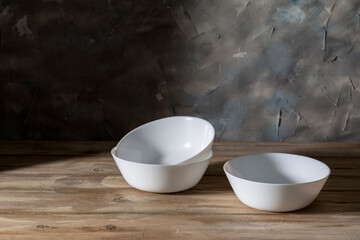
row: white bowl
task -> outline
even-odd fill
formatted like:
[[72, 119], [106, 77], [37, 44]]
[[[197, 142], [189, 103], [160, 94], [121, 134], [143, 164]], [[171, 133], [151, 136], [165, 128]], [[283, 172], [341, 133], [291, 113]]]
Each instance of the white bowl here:
[[125, 180], [132, 186], [141, 190], [153, 192], [164, 193], [182, 191], [192, 187], [199, 182], [205, 171], [212, 157], [212, 152], [211, 150], [215, 134], [213, 126], [203, 119], [192, 117], [170, 117], [154, 121], [141, 126], [133, 130], [126, 135], [111, 152], [114, 159]]
[[237, 197], [245, 204], [253, 208], [267, 211], [284, 212], [297, 210], [305, 207], [312, 203], [318, 195], [330, 174], [330, 170], [328, 166], [321, 162], [312, 158], [298, 155], [279, 153], [263, 153], [243, 156], [230, 160], [224, 164], [224, 171]]
[[177, 116], [162, 119], [147, 123], [133, 130], [123, 137], [116, 147], [116, 157], [132, 162], [161, 165], [174, 165], [179, 164], [184, 161], [188, 163], [207, 157], [209, 155], [215, 135], [215, 131], [212, 125], [208, 122], [200, 118], [192, 117]]
[[116, 156], [116, 150], [114, 147], [111, 152], [111, 153], [122, 175], [128, 184], [137, 189], [150, 192], [163, 193], [179, 192], [180, 191], [186, 190], [194, 186], [200, 181], [208, 166], [213, 154], [211, 150], [206, 158], [202, 159], [198, 159], [198, 161], [190, 163], [177, 165], [161, 165], [141, 163], [121, 159]]

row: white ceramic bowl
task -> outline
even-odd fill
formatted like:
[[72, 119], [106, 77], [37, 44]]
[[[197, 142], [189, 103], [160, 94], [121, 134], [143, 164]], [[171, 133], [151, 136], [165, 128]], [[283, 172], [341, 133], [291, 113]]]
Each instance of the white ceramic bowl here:
[[321, 162], [312, 158], [298, 155], [279, 153], [263, 153], [243, 156], [230, 160], [224, 164], [224, 171], [237, 197], [245, 204], [253, 208], [267, 211], [282, 212], [297, 210], [306, 207], [315, 200], [330, 174], [330, 170], [328, 166]]
[[116, 147], [112, 151], [113, 157], [126, 181], [132, 186], [138, 189], [146, 191], [164, 193], [182, 191], [192, 187], [201, 179], [212, 157], [212, 152], [211, 150], [215, 134], [215, 130], [211, 124], [201, 118], [179, 116], [160, 119], [141, 126], [133, 130], [123, 137]]
[[206, 170], [213, 155], [213, 153], [210, 149], [208, 156], [195, 162], [177, 165], [161, 165], [141, 163], [121, 159], [116, 156], [116, 150], [114, 147], [111, 152], [111, 153], [122, 175], [128, 184], [137, 189], [150, 192], [163, 193], [179, 192], [180, 191], [186, 190], [196, 185], [201, 179]]
[[175, 165], [185, 161], [189, 163], [193, 161], [200, 160], [208, 156], [211, 150], [215, 134], [213, 126], [208, 122], [200, 118], [192, 117], [177, 116], [165, 118], [150, 122], [139, 127], [133, 130], [123, 137], [116, 147], [116, 157], [132, 162], [161, 165]]

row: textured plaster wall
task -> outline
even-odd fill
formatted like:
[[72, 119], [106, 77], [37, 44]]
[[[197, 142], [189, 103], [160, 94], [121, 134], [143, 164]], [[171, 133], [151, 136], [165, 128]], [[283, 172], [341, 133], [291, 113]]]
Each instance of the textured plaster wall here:
[[156, 1], [116, 1], [54, 0], [32, 1], [0, 1], [0, 139], [84, 139], [93, 140], [118, 139], [131, 129], [143, 123], [162, 117], [174, 115], [192, 115], [207, 119], [215, 126], [218, 140], [291, 141], [360, 141], [360, 1], [320, 1], [313, 0], [291, 1], [260, 0], [256, 1], [206, 0], [176, 1], [172, 0]]

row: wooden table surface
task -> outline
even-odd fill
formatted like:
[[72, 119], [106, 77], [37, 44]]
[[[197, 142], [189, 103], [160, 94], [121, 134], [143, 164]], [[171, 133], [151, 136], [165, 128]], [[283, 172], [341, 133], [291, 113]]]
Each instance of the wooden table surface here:
[[[143, 192], [132, 188], [125, 182], [110, 155], [110, 149], [115, 146], [114, 142], [6, 142], [0, 142], [0, 239], [136, 239], [140, 238], [151, 239], [360, 239], [360, 143], [261, 143], [239, 142], [215, 142], [214, 147], [215, 156], [200, 183], [191, 189], [183, 192], [172, 194], [158, 194]], [[251, 209], [240, 202], [233, 192], [221, 168], [227, 160], [237, 156], [260, 152], [284, 152], [301, 154], [317, 158], [327, 164], [333, 172], [317, 199], [309, 207], [295, 212], [285, 213], [273, 213]]]

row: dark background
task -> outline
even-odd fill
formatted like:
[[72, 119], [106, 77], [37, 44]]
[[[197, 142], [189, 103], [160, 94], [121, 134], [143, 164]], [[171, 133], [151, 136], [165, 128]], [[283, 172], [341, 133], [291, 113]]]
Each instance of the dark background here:
[[286, 141], [360, 141], [360, 48], [359, 41], [360, 1], [277, 1], [273, 0], [263, 1], [146, 1], [113, 1], [58, 0], [24, 1], [0, 1], [0, 139], [73, 140], [119, 140], [125, 133], [141, 124], [158, 118], [175, 115], [188, 115], [201, 117], [210, 121], [215, 127], [217, 140]]

